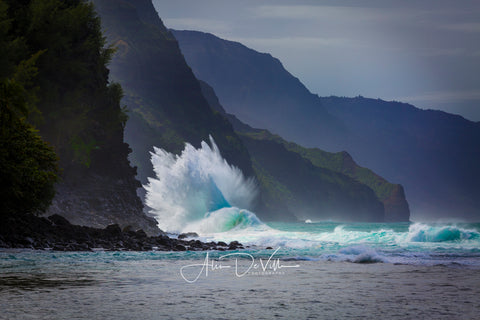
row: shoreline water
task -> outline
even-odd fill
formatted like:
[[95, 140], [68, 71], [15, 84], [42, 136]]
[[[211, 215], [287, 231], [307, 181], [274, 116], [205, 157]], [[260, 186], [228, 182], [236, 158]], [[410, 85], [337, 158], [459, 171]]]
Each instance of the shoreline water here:
[[[51, 252], [25, 251], [13, 253], [1, 253], [0, 294], [1, 319], [50, 318], [67, 319], [130, 319], [134, 318], [151, 319], [167, 318], [198, 319], [265, 319], [318, 318], [322, 319], [341, 318], [378, 318], [401, 319], [421, 318], [444, 319], [472, 319], [480, 317], [480, 269], [467, 267], [402, 265], [387, 263], [364, 264], [327, 261], [296, 261], [299, 267], [286, 270], [281, 274], [250, 274], [239, 278], [229, 269], [217, 270], [199, 278], [195, 283], [188, 283], [181, 277], [180, 268], [188, 264], [203, 263], [202, 252], [196, 257], [185, 258], [186, 252]], [[242, 268], [250, 262], [242, 258], [238, 263]]]
[[0, 319], [93, 319], [98, 318], [119, 320], [136, 318], [147, 319], [172, 318], [193, 319], [280, 319], [303, 318], [321, 319], [376, 318], [401, 319], [423, 318], [442, 319], [477, 319], [480, 315], [480, 224], [429, 224], [413, 223], [395, 224], [329, 223], [286, 223], [262, 224], [221, 233], [202, 234], [192, 239], [171, 239], [191, 243], [226, 243], [232, 239], [238, 239], [246, 248], [226, 251], [212, 249], [175, 251], [67, 251], [16, 249], [0, 249]]

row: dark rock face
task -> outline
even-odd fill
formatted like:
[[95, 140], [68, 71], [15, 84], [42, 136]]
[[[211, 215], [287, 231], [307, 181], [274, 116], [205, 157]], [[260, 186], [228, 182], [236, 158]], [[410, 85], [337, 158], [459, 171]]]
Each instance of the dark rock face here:
[[[74, 225], [70, 224], [63, 216], [53, 215], [47, 218], [27, 215], [13, 217], [0, 216], [0, 248], [14, 248], [47, 249], [59, 251], [89, 251], [95, 249], [113, 250], [144, 251], [156, 250], [161, 251], [174, 251], [225, 250], [226, 244], [213, 242], [205, 243], [195, 239], [189, 241], [170, 238], [163, 233], [154, 237], [149, 237], [143, 230], [131, 231], [123, 231], [118, 224], [112, 224], [103, 229]], [[235, 241], [228, 246], [229, 250], [234, 250], [244, 248], [241, 244]]]
[[[8, 36], [21, 39], [22, 50], [15, 50], [16, 59], [24, 59], [23, 55], [30, 55], [40, 50], [45, 54], [35, 62], [36, 73], [27, 87], [36, 88], [35, 93], [35, 106], [41, 116], [30, 119], [39, 130], [39, 135], [52, 146], [59, 160], [59, 166], [61, 170], [60, 181], [55, 187], [56, 195], [46, 215], [59, 214], [78, 224], [95, 227], [104, 227], [113, 223], [118, 223], [123, 226], [129, 224], [137, 228], [142, 228], [150, 234], [158, 234], [159, 230], [154, 220], [144, 215], [142, 202], [135, 193], [140, 184], [135, 178], [136, 170], [130, 166], [128, 156], [131, 150], [124, 140], [124, 127], [127, 116], [122, 110], [120, 102], [121, 96], [121, 88], [109, 79], [107, 65], [110, 53], [104, 46], [102, 34], [97, 16], [88, 1], [66, 1], [42, 3], [44, 10], [39, 10], [34, 1], [11, 1], [9, 23], [15, 26], [12, 30], [16, 33]], [[59, 31], [59, 25], [64, 26], [66, 18], [76, 21], [75, 27], [67, 26]], [[21, 191], [31, 195], [30, 188], [26, 187]], [[47, 18], [51, 9], [55, 14]]]
[[388, 198], [383, 201], [385, 209], [385, 222], [394, 222], [405, 221], [405, 212], [409, 212], [409, 206], [405, 199], [405, 193], [403, 187], [400, 185], [395, 185], [394, 189], [391, 193]]
[[84, 175], [86, 176], [76, 178], [73, 184], [71, 179], [57, 185], [57, 194], [46, 214], [49, 215], [57, 214], [65, 217], [74, 224], [98, 228], [103, 228], [111, 224], [117, 223], [123, 228], [130, 225], [134, 230], [141, 229], [145, 230], [150, 235], [159, 235], [159, 230], [155, 219], [147, 216], [143, 213], [143, 206], [140, 200], [136, 194], [136, 189], [139, 185], [137, 181], [127, 175], [118, 175], [115, 177], [105, 175], [91, 174]]

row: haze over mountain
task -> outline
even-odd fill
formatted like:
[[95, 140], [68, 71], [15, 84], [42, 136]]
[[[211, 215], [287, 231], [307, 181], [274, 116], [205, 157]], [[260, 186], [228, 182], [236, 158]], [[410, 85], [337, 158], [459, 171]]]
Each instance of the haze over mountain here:
[[[150, 161], [150, 152], [156, 146], [178, 155], [186, 142], [198, 147], [201, 140], [208, 141], [209, 133], [213, 136], [222, 154], [229, 163], [239, 167], [246, 176], [255, 176], [260, 185], [260, 198], [255, 209], [260, 218], [268, 220], [324, 219], [358, 221], [386, 221], [409, 221], [408, 204], [398, 217], [386, 212], [382, 201], [369, 186], [341, 172], [314, 165], [310, 160], [296, 152], [287, 149], [282, 143], [268, 139], [258, 139], [236, 133], [226, 115], [212, 103], [213, 90], [206, 99], [207, 94], [186, 63], [175, 39], [155, 14], [150, 0], [94, 0], [109, 42], [117, 46], [117, 52], [110, 65], [112, 77], [123, 86], [125, 94], [124, 102], [130, 108], [130, 117], [126, 126], [126, 140], [133, 149], [133, 163], [139, 167], [139, 177], [145, 184], [148, 177], [154, 176]], [[315, 118], [327, 127], [335, 121], [325, 122], [328, 115], [325, 111], [324, 116]], [[306, 100], [313, 101], [314, 95], [306, 95]], [[399, 200], [406, 204], [405, 196], [400, 195]], [[299, 82], [299, 87], [293, 90], [302, 92], [303, 88]], [[293, 112], [285, 124], [294, 120]], [[336, 126], [330, 126], [333, 131]]]
[[480, 1], [430, 0], [405, 1], [391, 0], [274, 0], [244, 0], [239, 2], [211, 0], [179, 0], [175, 1], [153, 0], [154, 7], [162, 13], [162, 17], [169, 27], [178, 30], [196, 30], [214, 34], [222, 38], [237, 41], [260, 52], [267, 52], [280, 59], [287, 70], [299, 78], [311, 92], [324, 96], [362, 96], [407, 102], [423, 109], [431, 108], [461, 115], [472, 121], [480, 121], [480, 43], [479, 39]]
[[297, 79], [286, 71], [279, 61], [267, 54], [257, 52], [237, 43], [221, 39], [210, 34], [192, 31], [173, 31], [188, 63], [197, 77], [213, 87], [227, 112], [236, 115], [247, 123], [255, 126], [261, 123], [268, 129], [288, 139], [309, 147], [317, 147], [331, 151], [348, 151], [361, 165], [372, 169], [389, 180], [404, 185], [414, 218], [427, 219], [446, 218], [479, 220], [480, 216], [480, 169], [478, 165], [480, 158], [480, 124], [441, 111], [421, 110], [406, 103], [382, 101], [378, 99], [329, 97], [321, 98], [311, 94]]
[[398, 222], [409, 221], [410, 215], [409, 207], [402, 186], [392, 184], [368, 169], [358, 166], [347, 152], [331, 153], [315, 148], [308, 149], [272, 134], [266, 129], [256, 129], [240, 121], [236, 116], [226, 113], [214, 91], [207, 83], [200, 81], [203, 93], [209, 103], [214, 109], [227, 117], [249, 151], [261, 191], [261, 210], [272, 217], [292, 212], [302, 220], [317, 220], [348, 221], [354, 215], [356, 221], [373, 221]]

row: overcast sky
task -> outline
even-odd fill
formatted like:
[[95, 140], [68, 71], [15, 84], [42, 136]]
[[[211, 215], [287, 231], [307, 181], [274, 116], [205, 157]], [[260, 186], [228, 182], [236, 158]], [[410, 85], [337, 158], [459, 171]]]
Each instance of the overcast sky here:
[[238, 41], [255, 50], [269, 53], [280, 59], [287, 70], [302, 81], [310, 91], [321, 96], [361, 96], [408, 102], [422, 108], [439, 109], [461, 115], [471, 120], [480, 121], [480, 0], [332, 0], [176, 0], [152, 0], [167, 28], [209, 32], [228, 40]]

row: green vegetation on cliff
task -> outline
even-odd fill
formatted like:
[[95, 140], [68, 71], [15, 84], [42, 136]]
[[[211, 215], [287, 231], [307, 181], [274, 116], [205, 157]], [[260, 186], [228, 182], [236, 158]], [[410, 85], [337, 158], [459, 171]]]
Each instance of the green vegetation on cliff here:
[[31, 90], [26, 89], [34, 79], [38, 71], [35, 65], [37, 59], [44, 52], [40, 51], [27, 59], [22, 60], [16, 56], [17, 52], [24, 44], [23, 39], [12, 35], [11, 20], [8, 15], [8, 7], [6, 3], [0, 0], [0, 46], [2, 50], [0, 57], [0, 178], [2, 182], [0, 188], [0, 215], [14, 215], [28, 213], [37, 213], [45, 211], [50, 204], [54, 194], [54, 184], [57, 180], [58, 167], [56, 155], [51, 147], [41, 139], [34, 127], [27, 123], [26, 118], [35, 108], [34, 104], [36, 97]]
[[346, 221], [384, 221], [384, 209], [382, 204], [376, 197], [372, 190], [363, 184], [341, 173], [313, 165], [309, 160], [304, 158], [300, 155], [287, 149], [283, 144], [273, 140], [255, 138], [246, 133], [241, 137], [253, 159], [254, 167], [260, 185], [264, 214], [270, 220], [281, 220], [279, 216], [288, 212], [300, 219]]
[[105, 42], [101, 32], [100, 21], [94, 12], [92, 4], [80, 0], [74, 1], [47, 0], [33, 1], [10, 1], [10, 14], [13, 18], [13, 36], [23, 39], [22, 51], [17, 53], [17, 57], [28, 56], [43, 50], [37, 61], [38, 75], [35, 82], [37, 89], [37, 107], [40, 112], [30, 120], [40, 129], [41, 135], [53, 145], [60, 158], [61, 167], [68, 173], [71, 167], [88, 167], [97, 165], [101, 160], [94, 157], [106, 157], [108, 150], [121, 133], [125, 117], [119, 107], [121, 96], [121, 88], [115, 84], [108, 84], [108, 71], [106, 64], [114, 51], [104, 47]]
[[[43, 166], [54, 160], [47, 157], [49, 148], [41, 144], [33, 127], [37, 128], [41, 137], [50, 143], [58, 157], [62, 173], [60, 181], [55, 187], [57, 194], [47, 212], [65, 215], [71, 222], [98, 227], [113, 223], [130, 224], [152, 231], [156, 230], [155, 223], [143, 215], [141, 202], [134, 191], [139, 185], [135, 178], [135, 170], [128, 163], [129, 146], [123, 142], [123, 132], [127, 117], [120, 104], [123, 93], [119, 84], [109, 82], [109, 71], [106, 66], [115, 50], [105, 47], [105, 41], [101, 29], [101, 23], [91, 2], [80, 0], [25, 0], [21, 1], [1, 0], [2, 19], [0, 24], [2, 40], [2, 54], [0, 65], [2, 72], [2, 91], [13, 82], [9, 75], [19, 71], [21, 66], [35, 76], [21, 83], [24, 90], [16, 95], [25, 102], [29, 112], [23, 112], [22, 124], [18, 126], [23, 133], [17, 132], [14, 140], [2, 141], [9, 152], [6, 156], [22, 158], [25, 167], [16, 173], [28, 173], [27, 167], [35, 168], [35, 161]], [[21, 185], [21, 192], [30, 197], [36, 197], [26, 185]], [[42, 150], [28, 153], [21, 152], [20, 147]], [[9, 99], [15, 99], [2, 92], [2, 104]], [[43, 179], [54, 183], [53, 174]], [[50, 187], [47, 193], [51, 199], [54, 190]], [[34, 140], [29, 144], [25, 144], [25, 138]], [[41, 208], [46, 208], [46, 201]]]
[[266, 130], [255, 130], [250, 128], [248, 131], [243, 133], [250, 138], [260, 140], [274, 141], [282, 145], [288, 150], [296, 153], [308, 160], [316, 167], [328, 169], [345, 175], [367, 186], [374, 191], [377, 198], [383, 203], [385, 211], [385, 221], [405, 221], [404, 212], [409, 212], [408, 204], [405, 200], [403, 188], [401, 185], [390, 183], [386, 180], [367, 168], [360, 167], [347, 152], [330, 153], [317, 148], [305, 148], [295, 143], [286, 141], [279, 136], [272, 134]]

